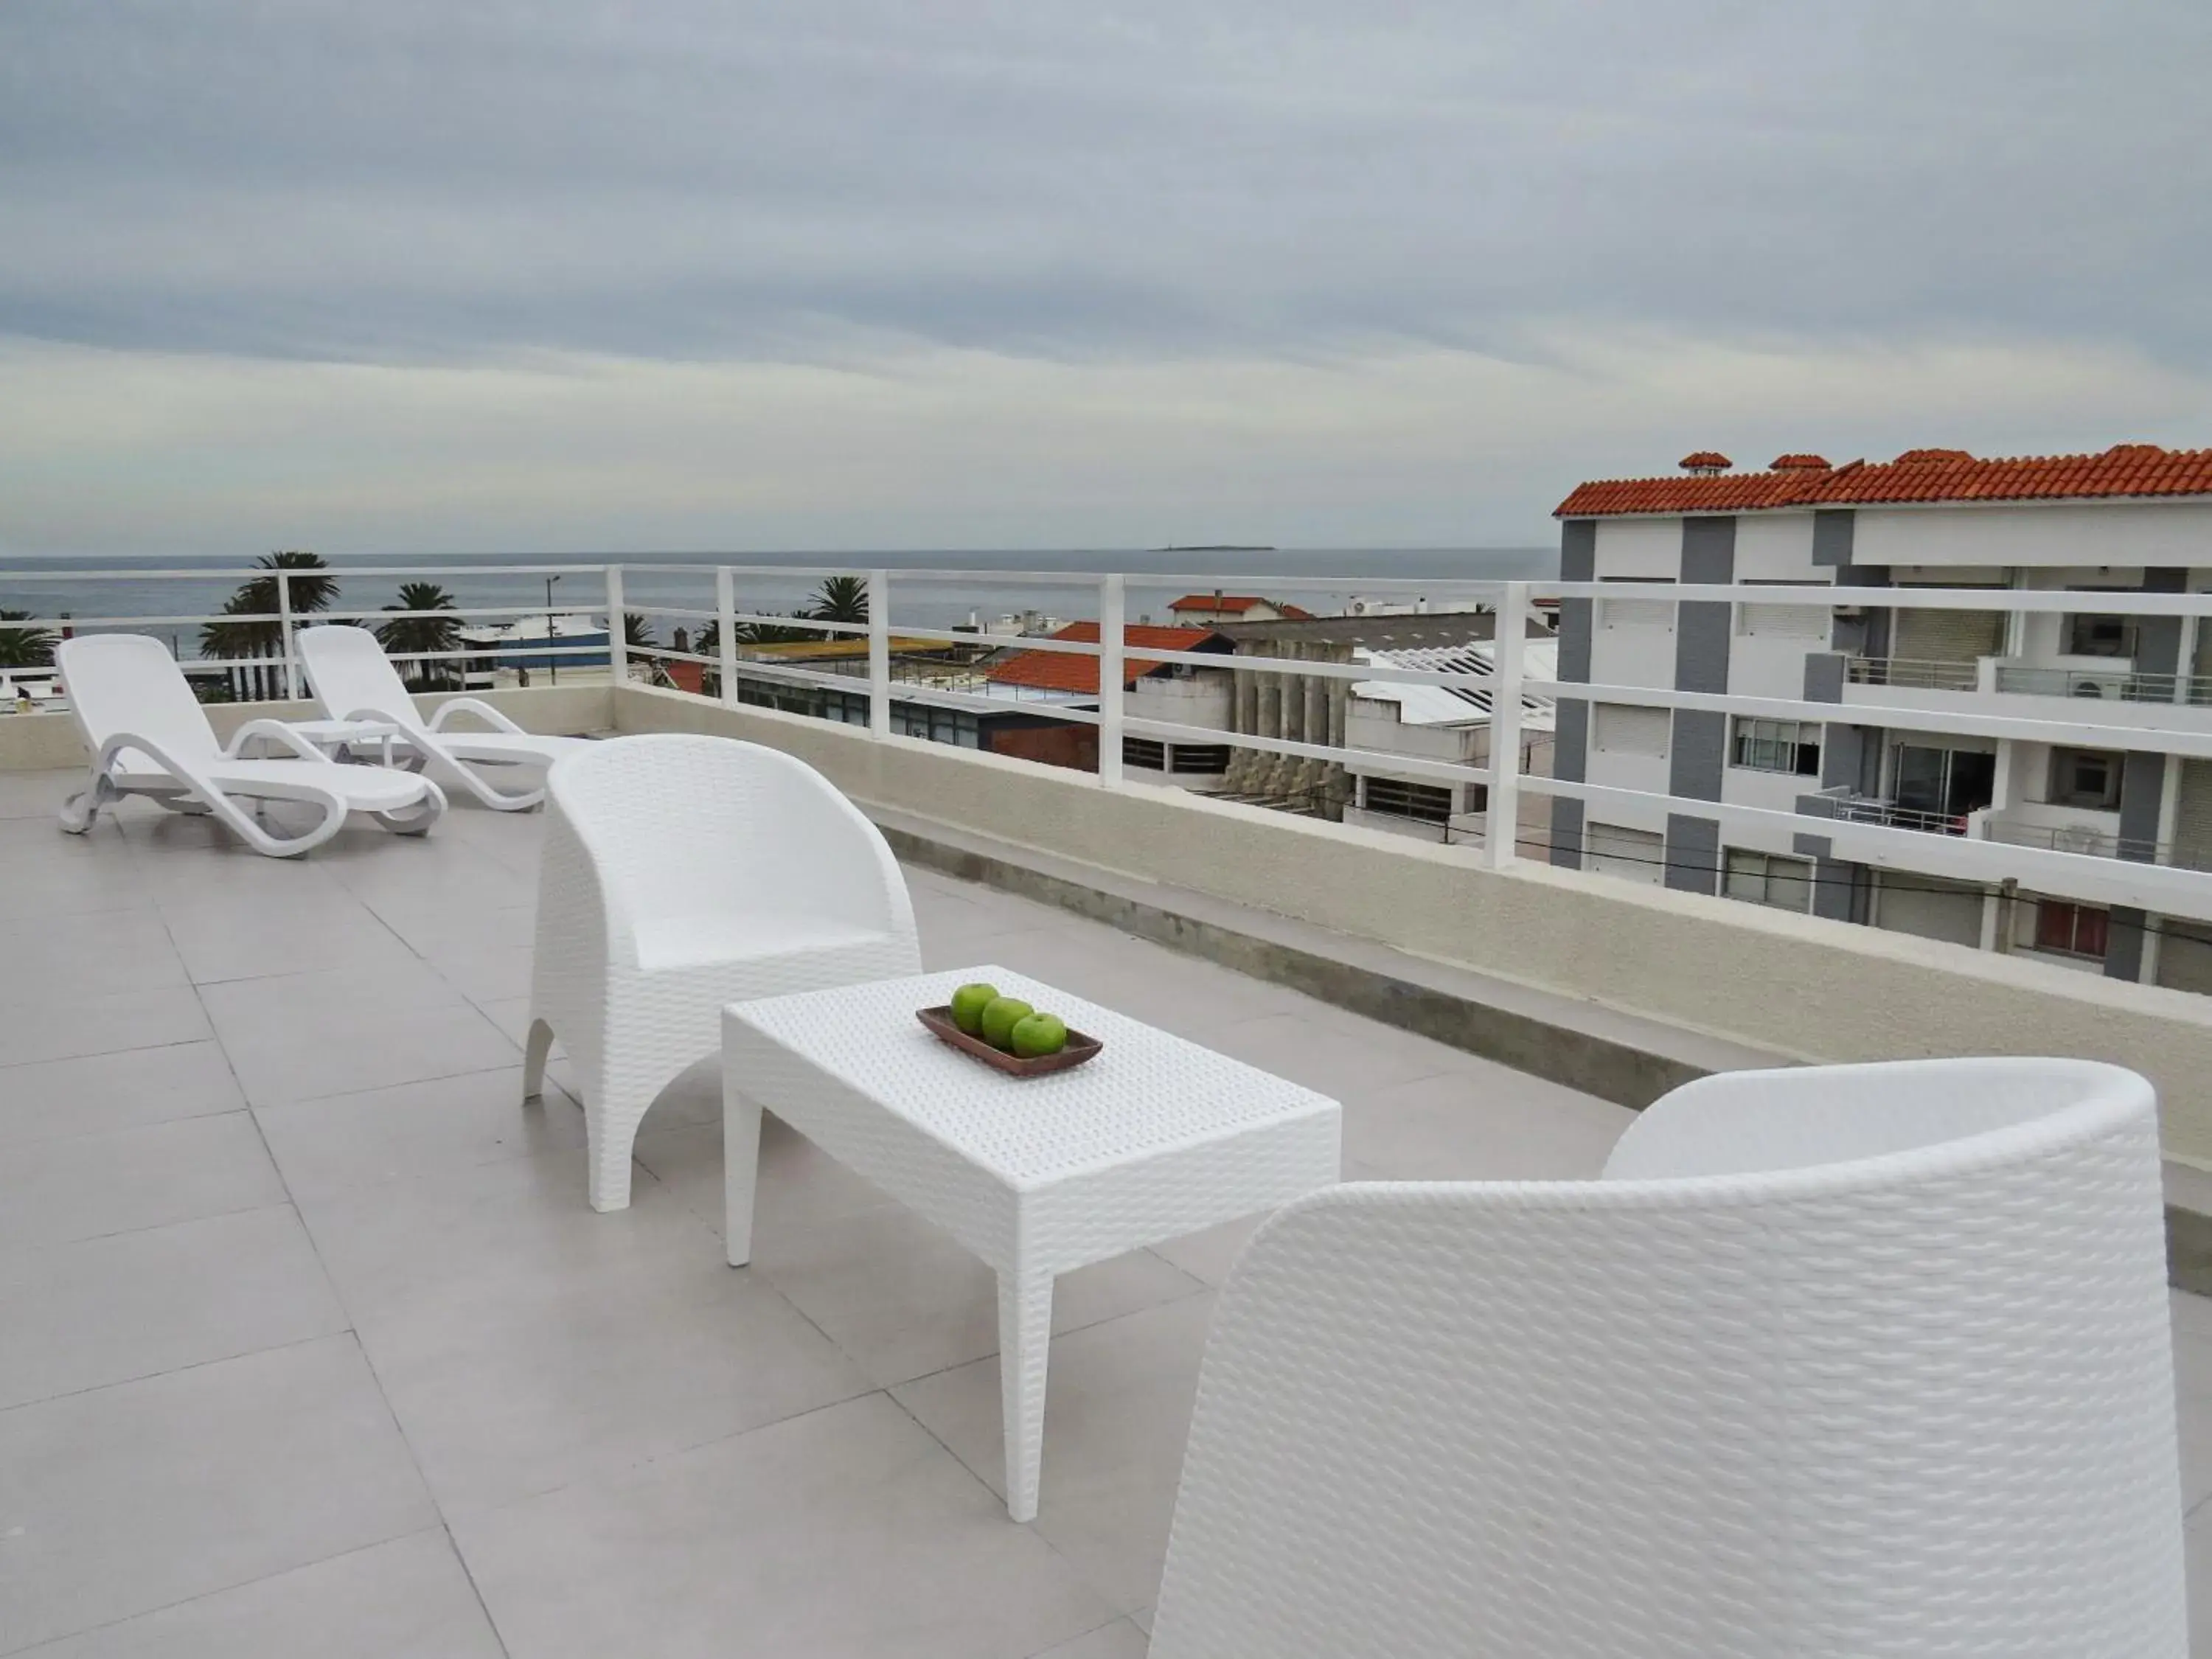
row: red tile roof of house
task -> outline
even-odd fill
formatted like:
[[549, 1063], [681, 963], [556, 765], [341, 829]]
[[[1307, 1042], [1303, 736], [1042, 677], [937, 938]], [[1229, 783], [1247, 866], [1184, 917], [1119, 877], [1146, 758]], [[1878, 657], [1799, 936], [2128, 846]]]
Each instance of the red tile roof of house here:
[[1211, 593], [1198, 593], [1183, 596], [1172, 603], [1168, 609], [1174, 611], [1192, 611], [1225, 613], [1240, 613], [1270, 602], [1256, 596], [1224, 595]]
[[1285, 619], [1310, 619], [1315, 614], [1294, 604], [1273, 602], [1261, 597], [1205, 593], [1187, 595], [1175, 601], [1167, 608], [1172, 612], [1188, 612], [1242, 618], [1249, 611], [1264, 605], [1273, 609]]
[[[1101, 690], [1097, 657], [1072, 653], [1017, 652], [986, 670], [987, 678], [994, 684], [1024, 686], [1096, 696]], [[1219, 637], [1210, 629], [1196, 627], [1164, 627], [1128, 624], [1124, 627], [1125, 651], [1131, 647], [1173, 651], [1194, 650]], [[1054, 640], [1095, 643], [1101, 638], [1097, 623], [1085, 621], [1069, 623], [1048, 636]], [[1124, 655], [1125, 685], [1162, 665], [1156, 659]]]
[[2212, 495], [2212, 449], [2169, 450], [2150, 444], [2122, 444], [2099, 454], [1978, 459], [1960, 450], [1913, 449], [1890, 463], [1851, 462], [1839, 467], [1781, 466], [1765, 471], [1593, 482], [1581, 484], [1556, 508], [1554, 516], [1566, 518], [1630, 514], [1719, 514], [1808, 507]]

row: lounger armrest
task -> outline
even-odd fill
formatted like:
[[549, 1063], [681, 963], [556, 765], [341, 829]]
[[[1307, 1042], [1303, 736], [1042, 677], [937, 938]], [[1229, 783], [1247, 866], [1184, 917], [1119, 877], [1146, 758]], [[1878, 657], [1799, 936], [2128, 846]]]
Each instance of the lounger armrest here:
[[520, 735], [527, 735], [524, 728], [495, 708], [477, 698], [464, 696], [451, 699], [440, 705], [428, 720], [428, 729], [434, 732], [444, 731], [449, 717], [458, 711], [464, 711], [476, 715], [497, 731]]
[[238, 729], [222, 751], [226, 758], [239, 758], [246, 744], [257, 738], [271, 738], [289, 748], [301, 759], [329, 764], [329, 758], [284, 722], [263, 716], [248, 721]]

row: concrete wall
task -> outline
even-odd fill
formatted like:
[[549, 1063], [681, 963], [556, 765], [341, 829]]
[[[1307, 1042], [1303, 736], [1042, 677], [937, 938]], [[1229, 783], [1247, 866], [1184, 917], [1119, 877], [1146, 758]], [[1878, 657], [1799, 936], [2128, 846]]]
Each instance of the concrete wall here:
[[[614, 721], [611, 684], [491, 690], [468, 694], [496, 708], [530, 731], [545, 734], [575, 734], [610, 730]], [[67, 713], [0, 715], [0, 770], [49, 769], [84, 765], [88, 758], [74, 716]], [[310, 702], [283, 702], [206, 705], [206, 712], [219, 739], [226, 742], [240, 726], [258, 717], [300, 721], [322, 718], [322, 711]], [[426, 716], [459, 692], [417, 696], [414, 701]], [[457, 718], [467, 730], [466, 717]]]
[[2212, 544], [2212, 508], [2200, 503], [2144, 502], [2036, 506], [1857, 509], [1852, 558], [1855, 563], [1881, 565], [1967, 565], [1996, 567], [2196, 566], [2204, 563], [2204, 549]]
[[1312, 922], [1356, 937], [1808, 1060], [1834, 1061], [1977, 1053], [2077, 1054], [2128, 1064], [2149, 1074], [2162, 1093], [2170, 1153], [2212, 1169], [2212, 1006], [2193, 995], [1698, 895], [1641, 887], [1529, 862], [1491, 872], [1455, 852], [1356, 828], [1237, 808], [1171, 789], [1103, 790], [1087, 778], [903, 738], [877, 744], [856, 729], [759, 709], [729, 710], [678, 694], [627, 686], [614, 693], [621, 731], [707, 731], [769, 744], [808, 760], [860, 802], [884, 805], [1147, 880]]

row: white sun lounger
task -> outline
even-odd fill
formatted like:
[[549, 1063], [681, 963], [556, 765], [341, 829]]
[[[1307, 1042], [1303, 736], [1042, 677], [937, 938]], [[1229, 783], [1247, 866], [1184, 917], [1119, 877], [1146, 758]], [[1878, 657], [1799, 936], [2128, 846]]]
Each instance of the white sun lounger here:
[[[338, 764], [280, 721], [264, 718], [247, 721], [224, 748], [166, 646], [150, 636], [109, 634], [78, 636], [58, 647], [57, 664], [74, 714], [93, 757], [89, 785], [64, 805], [59, 819], [65, 832], [82, 835], [93, 826], [100, 806], [125, 794], [145, 795], [175, 811], [213, 815], [259, 853], [289, 857], [309, 850], [336, 835], [350, 811], [365, 811], [399, 834], [421, 835], [444, 812], [446, 798], [431, 780], [392, 768]], [[321, 807], [322, 820], [302, 835], [275, 836], [239, 800], [292, 800]], [[238, 751], [264, 738], [292, 751], [296, 759], [246, 759]]]
[[[588, 739], [530, 734], [489, 703], [467, 696], [447, 699], [426, 721], [374, 633], [356, 626], [325, 625], [301, 629], [296, 641], [307, 677], [319, 702], [334, 721], [369, 720], [389, 724], [422, 761], [428, 775], [449, 788], [459, 787], [495, 810], [526, 810], [544, 799], [544, 773], [560, 757], [588, 746]], [[474, 769], [479, 765], [527, 769], [532, 787], [512, 792], [495, 787]], [[495, 728], [489, 732], [451, 729], [447, 722], [461, 712], [475, 715]]]

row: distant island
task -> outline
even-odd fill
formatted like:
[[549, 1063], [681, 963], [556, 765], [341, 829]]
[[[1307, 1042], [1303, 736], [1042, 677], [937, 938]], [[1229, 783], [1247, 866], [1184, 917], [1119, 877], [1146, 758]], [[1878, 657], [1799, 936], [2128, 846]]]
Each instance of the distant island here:
[[1279, 550], [1271, 545], [1215, 544], [1208, 544], [1170, 545], [1149, 550], [1155, 552], [1181, 553], [1252, 552], [1273, 552]]

